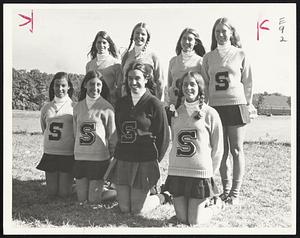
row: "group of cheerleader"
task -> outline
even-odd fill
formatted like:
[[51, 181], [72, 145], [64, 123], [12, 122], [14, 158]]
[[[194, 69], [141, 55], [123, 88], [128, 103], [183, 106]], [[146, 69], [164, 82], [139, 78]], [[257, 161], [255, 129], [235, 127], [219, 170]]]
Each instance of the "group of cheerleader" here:
[[[169, 62], [168, 77], [165, 83], [162, 68], [157, 55], [149, 50], [150, 34], [148, 27], [145, 23], [139, 23], [133, 28], [128, 48], [121, 58], [113, 41], [106, 31], [101, 31], [96, 35], [89, 53], [91, 59], [86, 66], [86, 74], [81, 83], [78, 103], [73, 102], [73, 85], [65, 72], [56, 73], [49, 87], [49, 101], [41, 108], [41, 125], [44, 137], [44, 153], [37, 168], [45, 172], [47, 189], [49, 196], [69, 196], [75, 186], [79, 204], [98, 203], [107, 199], [116, 198], [121, 212], [136, 214], [144, 213], [162, 204], [173, 203], [178, 221], [190, 225], [206, 223], [226, 205], [234, 205], [240, 203], [240, 191], [245, 169], [245, 161], [243, 146], [246, 125], [250, 122], [250, 112], [252, 108], [252, 75], [250, 66], [235, 28], [227, 18], [220, 18], [213, 24], [211, 50], [207, 53], [196, 30], [189, 28], [183, 29], [176, 46], [176, 55]], [[165, 156], [168, 160], [168, 175], [161, 189], [157, 188], [160, 177], [160, 163]], [[223, 188], [219, 193], [214, 177], [219, 171]], [[232, 156], [232, 169], [228, 162], [229, 152]]]

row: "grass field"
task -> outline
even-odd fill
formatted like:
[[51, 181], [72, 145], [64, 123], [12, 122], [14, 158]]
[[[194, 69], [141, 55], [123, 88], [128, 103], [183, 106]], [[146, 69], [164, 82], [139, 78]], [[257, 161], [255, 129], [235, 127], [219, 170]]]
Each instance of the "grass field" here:
[[[269, 117], [263, 116], [259, 116], [254, 120], [247, 126], [246, 141], [250, 142], [253, 141], [266, 141], [290, 143], [291, 141], [291, 116], [275, 116]], [[35, 111], [36, 112], [17, 111], [13, 111], [13, 117], [12, 126], [13, 132], [41, 133], [39, 118], [41, 112]]]
[[[119, 228], [138, 227], [147, 228], [152, 227], [171, 228], [174, 233], [188, 227], [178, 223], [172, 218], [175, 214], [173, 207], [169, 205], [164, 205], [142, 216], [135, 217], [121, 214], [118, 209], [117, 202], [113, 201], [97, 205], [77, 206], [75, 195], [67, 200], [49, 200], [45, 194], [45, 180], [44, 173], [35, 168], [40, 159], [43, 152], [42, 143], [42, 136], [39, 127], [39, 113], [13, 112], [13, 123], [12, 182], [13, 186], [12, 201], [12, 217], [14, 226], [20, 228], [49, 228], [49, 234], [53, 228], [87, 228], [91, 231], [97, 228]], [[259, 132], [250, 128], [251, 139], [246, 139], [244, 147], [246, 159], [246, 172], [241, 192], [242, 198], [242, 204], [238, 207], [226, 207], [224, 211], [213, 218], [211, 222], [200, 227], [212, 231], [218, 228], [231, 228], [229, 232], [242, 228], [246, 228], [247, 233], [251, 234], [254, 228], [268, 229], [291, 228], [293, 223], [292, 212], [291, 177], [291, 150], [289, 134], [290, 118], [279, 119], [271, 117], [268, 122], [260, 118], [255, 123], [263, 128], [263, 132]], [[168, 160], [167, 155], [161, 163], [162, 181], [166, 179]], [[277, 123], [276, 138], [272, 130], [273, 123]], [[217, 184], [220, 189], [220, 177], [216, 176]], [[279, 138], [280, 133], [285, 135]], [[259, 125], [259, 120], [264, 123]], [[278, 127], [281, 122], [282, 127]]]

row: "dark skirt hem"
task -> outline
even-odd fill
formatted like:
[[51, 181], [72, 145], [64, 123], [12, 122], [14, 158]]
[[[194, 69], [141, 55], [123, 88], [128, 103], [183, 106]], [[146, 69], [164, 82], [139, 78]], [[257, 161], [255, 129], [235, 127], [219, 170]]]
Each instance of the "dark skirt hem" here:
[[249, 112], [246, 105], [244, 104], [238, 104], [238, 105], [218, 106], [213, 106], [217, 111], [218, 112], [221, 119], [223, 125], [225, 126], [229, 126], [244, 125], [250, 123], [250, 117]]
[[198, 178], [188, 177], [176, 176], [168, 175], [165, 185], [165, 190], [169, 191], [173, 196], [174, 197], [178, 197], [183, 196], [187, 198], [191, 198], [202, 199], [212, 197], [218, 194], [218, 189], [213, 179], [214, 178]]
[[156, 185], [160, 177], [159, 165], [157, 161], [141, 162], [132, 162], [117, 160], [113, 173], [111, 177], [112, 182], [118, 185], [127, 185], [133, 188], [138, 189], [144, 190], [146, 191], [151, 189], [155, 185]]
[[73, 170], [73, 174], [76, 179], [86, 178], [90, 180], [103, 180], [103, 178], [104, 174], [105, 174], [110, 162], [110, 160], [100, 161], [85, 161], [75, 160], [75, 162]]
[[66, 156], [68, 155], [56, 155], [44, 153], [39, 164], [35, 167], [39, 170], [40, 170], [51, 173], [53, 172], [57, 172], [72, 173], [75, 160], [74, 157], [74, 155]]

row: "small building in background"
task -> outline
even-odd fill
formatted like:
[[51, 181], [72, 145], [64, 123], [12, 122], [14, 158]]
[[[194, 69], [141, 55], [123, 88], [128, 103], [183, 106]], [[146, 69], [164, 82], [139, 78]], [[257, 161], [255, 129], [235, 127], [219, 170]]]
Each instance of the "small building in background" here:
[[263, 97], [263, 102], [260, 106], [260, 114], [267, 115], [291, 115], [291, 108], [288, 102], [288, 98], [287, 96], [277, 95], [267, 95]]

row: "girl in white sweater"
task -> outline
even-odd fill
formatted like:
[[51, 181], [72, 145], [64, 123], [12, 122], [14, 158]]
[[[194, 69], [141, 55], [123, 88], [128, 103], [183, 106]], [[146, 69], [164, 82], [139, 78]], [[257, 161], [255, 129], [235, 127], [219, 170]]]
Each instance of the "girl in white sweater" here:
[[175, 111], [174, 115], [171, 119], [172, 139], [172, 147], [170, 152], [168, 174], [165, 187], [174, 197], [174, 205], [177, 219], [181, 222], [191, 225], [195, 225], [208, 222], [212, 216], [220, 210], [222, 204], [221, 199], [216, 199], [215, 195], [219, 192], [214, 181], [213, 177], [219, 168], [223, 152], [223, 138], [221, 121], [216, 110], [204, 103], [204, 81], [201, 75], [197, 72], [188, 72], [179, 80], [180, 90], [185, 99], [184, 103]]
[[[123, 81], [123, 85], [122, 96], [125, 96], [127, 94], [125, 89], [126, 85], [125, 73], [128, 71], [129, 66], [132, 62], [137, 60], [145, 64], [151, 65], [153, 69], [153, 80], [154, 86], [150, 93], [155, 95], [158, 99], [163, 100], [163, 90], [164, 82], [163, 71], [159, 60], [156, 54], [148, 49], [148, 45], [150, 41], [150, 32], [147, 24], [143, 22], [140, 22], [133, 28], [130, 39], [130, 43], [128, 48], [122, 59]], [[133, 49], [132, 47], [133, 44]]]
[[[245, 170], [245, 161], [243, 149], [243, 145], [245, 134], [246, 124], [250, 122], [250, 117], [252, 101], [252, 73], [251, 68], [245, 53], [241, 48], [241, 42], [236, 30], [227, 18], [219, 18], [213, 26], [212, 37], [211, 51], [206, 54], [203, 59], [203, 75], [207, 85], [208, 93], [209, 105], [215, 108], [218, 112], [221, 118], [224, 130], [224, 152], [220, 168], [220, 172], [223, 186], [223, 192], [220, 197], [229, 204], [239, 204], [239, 194]], [[232, 172], [228, 165], [227, 161], [230, 150], [233, 160], [233, 167]]]
[[75, 104], [71, 99], [74, 90], [72, 83], [65, 72], [59, 72], [54, 75], [49, 88], [49, 96], [50, 102], [44, 105], [41, 111], [41, 119], [40, 117], [41, 126], [44, 137], [44, 153], [42, 158], [36, 169], [45, 171], [47, 192], [50, 197], [60, 196], [65, 197], [70, 195], [72, 191], [72, 187], [73, 177], [72, 173], [74, 161], [74, 144], [73, 121], [73, 108]]
[[[110, 160], [113, 156], [117, 140], [114, 109], [112, 105], [101, 96], [104, 95], [108, 95], [103, 92], [103, 81], [104, 81], [100, 72], [94, 70], [87, 73], [83, 80], [78, 103], [74, 108], [73, 117], [73, 122], [75, 141], [74, 150], [75, 162], [73, 172], [74, 176], [76, 179], [76, 188], [78, 200], [81, 203], [89, 202], [94, 203], [98, 203], [102, 201], [105, 196], [105, 191], [103, 191], [104, 182], [103, 177], [110, 163]], [[108, 197], [112, 197], [116, 195], [116, 190], [110, 190], [114, 193]]]
[[168, 76], [168, 81], [166, 93], [165, 100], [169, 106], [170, 104], [177, 105], [178, 94], [179, 90], [176, 83], [178, 79], [182, 78], [185, 73], [189, 71], [196, 71], [200, 72], [202, 64], [202, 57], [205, 53], [205, 49], [200, 39], [199, 35], [197, 31], [191, 28], [185, 28], [182, 32], [178, 40], [176, 47], [176, 56], [172, 57], [169, 63]]
[[121, 97], [121, 87], [123, 78], [121, 66], [117, 51], [117, 48], [112, 39], [106, 31], [99, 31], [96, 35], [91, 48], [89, 55], [91, 56], [91, 60], [86, 64], [86, 72], [94, 70], [98, 71], [102, 74], [104, 82], [103, 87], [107, 87], [109, 91], [107, 97], [107, 99], [114, 107], [117, 99]]

